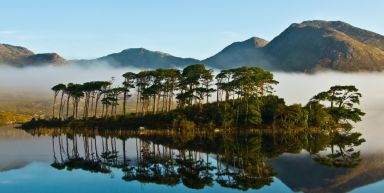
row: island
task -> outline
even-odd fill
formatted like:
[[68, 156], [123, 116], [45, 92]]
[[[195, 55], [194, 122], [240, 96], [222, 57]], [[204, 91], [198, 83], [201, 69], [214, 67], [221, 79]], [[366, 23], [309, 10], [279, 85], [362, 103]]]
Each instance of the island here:
[[[207, 69], [204, 64], [196, 64], [188, 66], [181, 70], [175, 69], [161, 69], [141, 71], [137, 73], [127, 72], [123, 74], [124, 80], [118, 87], [113, 77], [111, 81], [96, 81], [86, 82], [82, 84], [72, 83], [65, 84], [61, 83], [52, 87], [53, 94], [52, 119], [34, 119], [22, 125], [23, 128], [49, 127], [108, 128], [122, 128], [134, 130], [141, 129], [167, 129], [180, 131], [208, 131], [259, 129], [298, 129], [337, 130], [341, 129], [348, 130], [352, 129], [352, 122], [359, 122], [364, 114], [357, 106], [362, 95], [354, 85], [341, 86], [337, 85], [316, 95], [305, 105], [298, 104], [286, 105], [284, 99], [273, 94], [274, 86], [278, 83], [270, 72], [258, 67], [244, 67], [222, 70], [216, 73], [211, 69]], [[135, 101], [128, 104], [128, 99], [136, 94]]]

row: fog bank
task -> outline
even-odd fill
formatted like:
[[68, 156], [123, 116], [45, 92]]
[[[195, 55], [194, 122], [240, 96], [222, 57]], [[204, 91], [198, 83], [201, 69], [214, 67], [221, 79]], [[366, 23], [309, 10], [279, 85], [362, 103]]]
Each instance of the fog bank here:
[[67, 84], [71, 82], [76, 83], [83, 83], [89, 81], [94, 81], [98, 80], [109, 81], [113, 77], [115, 77], [115, 84], [119, 84], [123, 81], [122, 74], [128, 71], [137, 72], [140, 70], [132, 68], [114, 68], [99, 64], [91, 67], [82, 67], [77, 65], [57, 66], [30, 67], [20, 68], [16, 68], [5, 65], [0, 65], [0, 93], [19, 92], [30, 92], [35, 94], [42, 93], [45, 95], [49, 92], [51, 92], [50, 88], [56, 84], [61, 83]]

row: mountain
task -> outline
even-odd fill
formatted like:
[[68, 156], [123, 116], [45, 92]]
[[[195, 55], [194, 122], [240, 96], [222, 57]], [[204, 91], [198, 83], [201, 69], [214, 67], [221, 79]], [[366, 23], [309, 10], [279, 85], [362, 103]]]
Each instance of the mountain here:
[[118, 53], [111, 54], [103, 57], [92, 60], [86, 60], [78, 61], [78, 63], [83, 64], [91, 65], [97, 63], [106, 63], [115, 67], [120, 67], [127, 66], [139, 68], [165, 68], [180, 67], [184, 67], [191, 64], [199, 63], [201, 61], [191, 58], [182, 58], [173, 56], [169, 54], [157, 51], [152, 51], [142, 48], [133, 48], [127, 49], [122, 51]]
[[295, 23], [291, 25], [279, 35], [270, 42], [254, 37], [245, 41], [233, 43], [215, 55], [204, 60], [202, 62], [212, 67], [219, 68], [229, 68], [241, 66], [258, 66], [269, 70], [303, 72], [312, 72], [326, 70], [334, 70], [347, 72], [362, 71], [380, 71], [384, 69], [384, 36], [379, 34], [355, 27], [344, 22], [338, 21], [328, 21], [314, 20], [312, 21], [305, 21], [299, 24]]
[[304, 25], [312, 25], [325, 28], [332, 28], [339, 31], [344, 33], [349, 36], [361, 42], [371, 46], [376, 47], [382, 50], [384, 50], [384, 36], [381, 35], [373, 32], [355, 27], [347, 23], [340, 21], [329, 21], [315, 20], [313, 21], [305, 21], [301, 24]]
[[14, 64], [19, 62], [21, 58], [24, 58], [30, 56], [34, 54], [33, 52], [25, 48], [17, 46], [15, 46], [7, 44], [0, 44], [0, 63], [5, 63]]
[[[233, 43], [214, 55], [203, 60], [199, 60], [191, 58], [184, 58], [173, 56], [169, 54], [157, 51], [152, 51], [142, 48], [133, 48], [129, 49], [92, 60], [75, 60], [70, 63], [90, 66], [101, 63], [117, 67], [129, 66], [139, 68], [166, 68], [177, 67], [181, 68], [191, 64], [199, 63], [203, 63], [213, 68], [224, 69], [242, 66], [257, 66], [274, 71], [305, 72], [313, 72], [327, 70], [332, 70], [348, 72], [365, 71], [382, 71], [384, 68], [384, 36], [370, 31], [355, 27], [344, 22], [338, 21], [328, 21], [315, 20], [292, 24], [270, 42], [257, 37], [253, 37], [244, 41]], [[69, 63], [64, 59], [55, 53], [39, 54], [35, 54], [26, 48], [4, 44], [0, 44], [0, 63], [5, 63], [17, 66], [22, 66], [46, 64], [58, 64]]]
[[55, 53], [44, 53], [42, 54], [35, 54], [24, 58], [23, 61], [24, 64], [29, 65], [48, 64], [65, 64], [67, 61], [59, 55]]
[[265, 63], [260, 63], [261, 58], [263, 58], [263, 53], [261, 48], [268, 44], [268, 41], [257, 37], [253, 37], [249, 39], [241, 42], [236, 42], [226, 47], [221, 51], [213, 56], [206, 59], [201, 62], [213, 67], [222, 69], [242, 66], [247, 65], [245, 66], [250, 66], [257, 65], [261, 66]]
[[18, 67], [28, 66], [32, 65], [53, 64], [65, 64], [66, 60], [57, 54], [56, 53], [52, 53], [34, 54], [33, 52], [26, 48], [18, 46], [15, 46], [7, 44], [0, 44], [0, 64], [7, 64]]
[[262, 49], [271, 65], [277, 69], [287, 71], [294, 71], [309, 72], [327, 69], [350, 72], [351, 71], [381, 71], [384, 67], [384, 51], [382, 50], [384, 37], [378, 34], [357, 28], [345, 23], [338, 21], [333, 22], [321, 21], [306, 21], [299, 24], [293, 24], [275, 38]]

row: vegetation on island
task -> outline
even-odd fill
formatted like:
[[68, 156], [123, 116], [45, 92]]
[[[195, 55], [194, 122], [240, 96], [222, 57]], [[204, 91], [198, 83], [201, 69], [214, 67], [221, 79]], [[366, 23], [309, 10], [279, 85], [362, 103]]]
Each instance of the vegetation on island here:
[[[141, 127], [185, 130], [192, 129], [203, 129], [262, 128], [306, 128], [311, 127], [323, 129], [336, 128], [344, 128], [348, 130], [352, 128], [351, 122], [358, 122], [364, 114], [357, 106], [361, 95], [355, 86], [334, 86], [329, 89], [316, 95], [304, 106], [300, 104], [286, 105], [283, 99], [273, 94], [273, 86], [279, 83], [274, 78], [272, 73], [257, 67], [242, 67], [224, 70], [214, 75], [213, 70], [206, 68], [202, 63], [188, 66], [182, 70], [172, 69], [161, 69], [141, 71], [137, 73], [129, 72], [123, 74], [124, 82], [119, 86], [114, 86], [113, 81], [94, 81], [81, 84], [71, 83], [66, 85], [61, 83], [52, 87], [53, 95], [52, 120], [33, 120], [23, 125], [26, 127], [52, 126], [122, 127], [134, 129]], [[127, 101], [132, 95], [136, 95], [134, 112], [127, 112]], [[117, 109], [118, 105], [122, 105], [122, 112], [118, 113]]]

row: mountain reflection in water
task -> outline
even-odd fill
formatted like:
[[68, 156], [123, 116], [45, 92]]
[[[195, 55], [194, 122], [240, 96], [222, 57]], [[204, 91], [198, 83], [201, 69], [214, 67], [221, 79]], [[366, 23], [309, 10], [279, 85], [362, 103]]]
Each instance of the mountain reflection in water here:
[[[132, 132], [123, 130], [71, 129], [44, 129], [27, 130], [34, 136], [50, 136], [52, 149], [53, 160], [52, 167], [61, 170], [65, 169], [69, 171], [79, 169], [95, 173], [111, 174], [113, 169], [118, 169], [124, 172], [123, 181], [137, 181], [141, 183], [152, 183], [173, 186], [181, 183], [186, 187], [192, 189], [199, 189], [216, 184], [226, 188], [243, 190], [258, 189], [271, 184], [275, 176], [285, 177], [279, 163], [287, 153], [296, 153], [306, 154], [321, 167], [327, 168], [331, 167], [344, 173], [354, 167], [358, 166], [361, 161], [360, 154], [356, 147], [364, 142], [360, 133], [346, 132], [330, 132], [288, 131], [263, 132], [259, 131], [250, 132], [228, 133], [224, 132], [216, 133], [181, 133], [152, 131]], [[293, 187], [298, 191], [301, 187]]]

